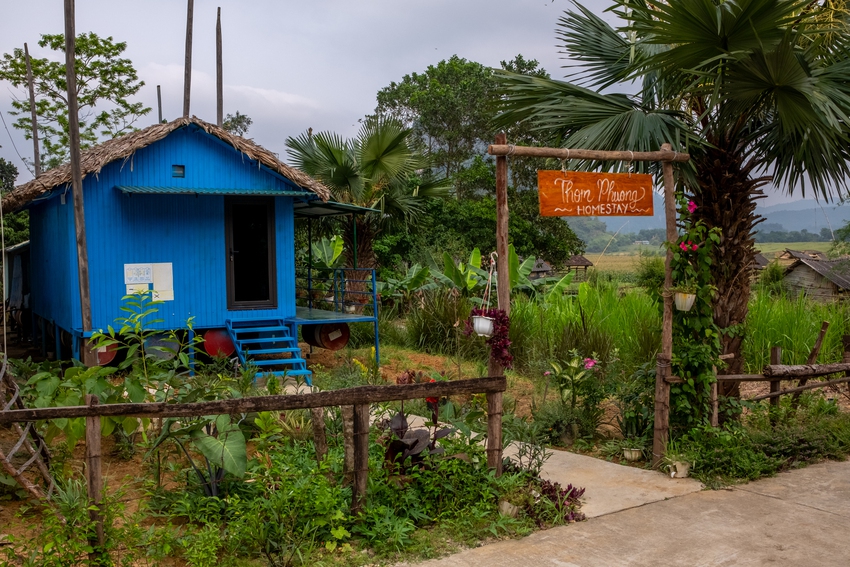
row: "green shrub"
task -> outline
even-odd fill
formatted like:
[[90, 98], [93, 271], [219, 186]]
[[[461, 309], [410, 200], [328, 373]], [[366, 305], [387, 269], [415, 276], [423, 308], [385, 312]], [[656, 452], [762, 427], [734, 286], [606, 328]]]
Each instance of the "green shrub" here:
[[660, 299], [665, 277], [665, 261], [663, 257], [655, 255], [649, 255], [641, 253], [639, 257], [637, 270], [635, 277], [635, 283], [646, 290], [654, 299]]
[[472, 307], [470, 300], [453, 290], [437, 290], [424, 291], [414, 303], [407, 320], [407, 331], [410, 342], [416, 348], [432, 354], [446, 354], [465, 357], [486, 359], [489, 348], [481, 341], [477, 341], [475, 336], [465, 336], [465, 322], [469, 317]]
[[731, 423], [725, 428], [698, 427], [691, 430], [679, 440], [679, 445], [695, 455], [692, 474], [710, 486], [744, 480], [753, 480], [824, 459], [845, 459], [850, 450], [850, 414], [839, 411], [834, 403], [815, 396], [801, 397], [801, 408], [792, 408], [790, 399], [783, 399], [780, 408], [768, 408], [763, 404], [755, 405], [743, 424]]

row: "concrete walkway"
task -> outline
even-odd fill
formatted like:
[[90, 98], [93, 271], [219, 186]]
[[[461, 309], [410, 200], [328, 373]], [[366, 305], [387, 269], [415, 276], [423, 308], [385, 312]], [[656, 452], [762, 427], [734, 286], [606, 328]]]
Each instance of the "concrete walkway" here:
[[582, 511], [588, 518], [592, 518], [683, 495], [701, 491], [703, 487], [701, 483], [691, 478], [675, 479], [656, 471], [621, 465], [610, 462], [565, 451], [555, 450], [545, 464], [542, 476], [565, 487], [569, 484], [586, 489], [583, 501]]
[[685, 479], [677, 481], [656, 473], [621, 467], [619, 472], [588, 463], [587, 471], [606, 471], [601, 475], [583, 480], [579, 467], [551, 472], [558, 461], [580, 463], [584, 457], [556, 454], [546, 467], [551, 475], [587, 488], [587, 521], [539, 532], [520, 540], [503, 541], [424, 563], [420, 567], [608, 566], [753, 566], [761, 565], [850, 566], [850, 538], [847, 534], [847, 524], [850, 519], [850, 462], [827, 462], [727, 490], [697, 491], [699, 484]]

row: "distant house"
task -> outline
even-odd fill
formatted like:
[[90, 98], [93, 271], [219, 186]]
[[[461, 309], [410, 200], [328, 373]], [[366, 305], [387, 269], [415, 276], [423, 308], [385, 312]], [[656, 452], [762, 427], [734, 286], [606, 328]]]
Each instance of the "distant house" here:
[[537, 279], [554, 276], [555, 272], [551, 265], [547, 262], [543, 260], [538, 258], [535, 263], [529, 276], [529, 279]]
[[826, 254], [817, 250], [805, 250], [799, 251], [788, 249], [786, 249], [782, 252], [777, 254], [776, 257], [780, 264], [787, 267], [793, 264], [798, 260], [806, 259], [811, 260], [828, 260]]
[[574, 271], [576, 275], [576, 280], [586, 279], [587, 269], [593, 266], [593, 263], [582, 255], [572, 255], [566, 263], [567, 271]]
[[850, 295], [850, 259], [828, 260], [820, 260], [808, 258], [800, 258], [785, 269], [784, 285], [789, 292], [796, 294], [804, 293], [810, 298], [817, 301], [826, 302], [847, 299]]
[[753, 269], [759, 271], [764, 270], [769, 265], [769, 261], [764, 255], [759, 252], [754, 257], [754, 264]]

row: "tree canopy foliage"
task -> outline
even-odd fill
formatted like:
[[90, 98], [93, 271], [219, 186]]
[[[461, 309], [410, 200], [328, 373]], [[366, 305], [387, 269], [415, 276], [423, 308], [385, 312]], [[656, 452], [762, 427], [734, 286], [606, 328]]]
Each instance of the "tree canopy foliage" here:
[[238, 110], [233, 114], [227, 114], [223, 122], [222, 127], [230, 133], [240, 136], [244, 136], [248, 131], [253, 122], [253, 121], [249, 116], [242, 114]]
[[[395, 119], [374, 117], [364, 121], [356, 138], [346, 140], [333, 132], [305, 133], [285, 141], [293, 165], [326, 184], [332, 192], [334, 200], [379, 210], [380, 214], [358, 215], [356, 226], [346, 226], [343, 233], [352, 266], [355, 252], [360, 267], [376, 267], [376, 260], [373, 245], [374, 238], [388, 226], [402, 227], [419, 221], [427, 200], [433, 197], [445, 197], [449, 192], [444, 178], [431, 176], [423, 179], [419, 173], [429, 167], [429, 156], [416, 148], [411, 139], [411, 131]], [[355, 251], [355, 229], [357, 242]]]
[[[4, 237], [6, 246], [14, 245], [29, 239], [29, 211], [20, 211], [4, 215]], [[14, 164], [10, 163], [4, 159], [0, 157], [0, 196], [4, 195], [14, 189], [18, 171]]]
[[[429, 203], [427, 216], [419, 227], [427, 235], [386, 233], [378, 243], [378, 255], [388, 261], [396, 262], [405, 257], [422, 262], [428, 250], [448, 251], [457, 258], [467, 257], [475, 247], [485, 250], [495, 250], [495, 173], [493, 160], [485, 155], [486, 146], [492, 142], [496, 132], [492, 119], [499, 95], [493, 77], [493, 69], [456, 56], [427, 67], [424, 72], [408, 74], [378, 92], [376, 115], [393, 117], [409, 127], [421, 146], [431, 152], [435, 169], [451, 179], [456, 201]], [[541, 257], [556, 265], [561, 265], [573, 254], [583, 252], [584, 246], [563, 219], [540, 217], [537, 203], [536, 170], [541, 164], [540, 160], [522, 159], [509, 162], [510, 190], [509, 198], [511, 239], [520, 255]], [[549, 77], [537, 62], [519, 55], [509, 61], [501, 61], [501, 68], [542, 77]], [[515, 124], [506, 129], [509, 141], [516, 144], [539, 145], [538, 137], [528, 124]]]
[[[76, 55], [75, 62], [81, 145], [84, 149], [104, 138], [112, 138], [134, 129], [135, 122], [152, 110], [139, 102], [131, 102], [130, 98], [144, 86], [130, 60], [121, 56], [127, 48], [126, 42], [115, 42], [112, 37], [102, 38], [92, 32], [79, 34], [76, 39]], [[31, 57], [31, 61], [36, 99], [35, 103], [40, 141], [43, 146], [41, 156], [45, 170], [60, 165], [69, 159], [69, 142], [66, 68], [63, 54], [61, 61]], [[15, 87], [23, 90], [13, 101], [11, 114], [18, 117], [13, 124], [15, 128], [22, 130], [27, 138], [31, 139], [31, 107], [27, 90], [26, 60], [23, 49], [17, 47], [11, 54], [7, 53], [0, 58], [0, 79], [8, 81]], [[43, 34], [38, 43], [40, 47], [64, 54], [65, 43], [64, 34]]]

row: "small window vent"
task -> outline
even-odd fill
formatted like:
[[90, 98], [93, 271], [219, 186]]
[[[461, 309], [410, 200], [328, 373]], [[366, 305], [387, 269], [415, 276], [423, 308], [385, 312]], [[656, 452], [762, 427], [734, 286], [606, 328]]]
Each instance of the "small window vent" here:
[[172, 165], [172, 177], [177, 178], [185, 178], [185, 165]]

